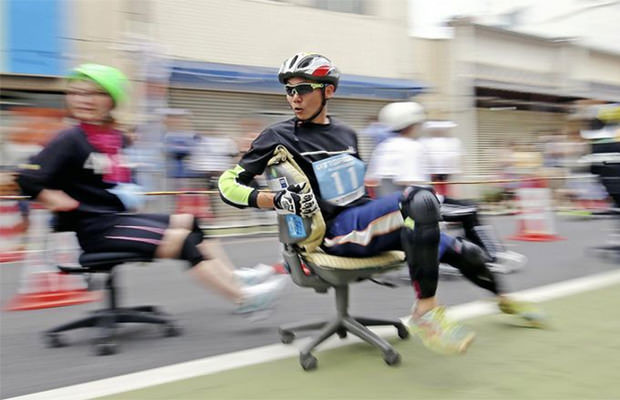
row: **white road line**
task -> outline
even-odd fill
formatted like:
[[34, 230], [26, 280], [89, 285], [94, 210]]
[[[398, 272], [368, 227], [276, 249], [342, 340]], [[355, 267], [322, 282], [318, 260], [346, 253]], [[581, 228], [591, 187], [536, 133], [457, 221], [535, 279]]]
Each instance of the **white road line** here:
[[[219, 372], [241, 367], [297, 356], [298, 349], [310, 340], [306, 338], [295, 342], [296, 346], [276, 344], [172, 365], [90, 382], [60, 388], [12, 398], [6, 400], [46, 400], [57, 399], [70, 400], [87, 399], [120, 393], [166, 383]], [[589, 276], [552, 284], [519, 292], [513, 293], [516, 298], [532, 301], [545, 301], [587, 291], [594, 290], [620, 283], [620, 269]], [[448, 310], [449, 317], [461, 320], [490, 314], [497, 311], [490, 301], [476, 301], [452, 307]], [[328, 340], [320, 349], [334, 348], [357, 342], [360, 340], [350, 336], [345, 340]], [[372, 330], [383, 336], [394, 336], [394, 329], [389, 327], [380, 327]]]

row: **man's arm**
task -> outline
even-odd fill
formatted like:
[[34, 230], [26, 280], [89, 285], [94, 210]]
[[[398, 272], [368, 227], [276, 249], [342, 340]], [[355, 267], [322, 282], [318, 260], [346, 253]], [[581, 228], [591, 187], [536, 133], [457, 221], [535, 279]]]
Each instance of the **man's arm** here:
[[250, 149], [244, 154], [239, 162], [235, 167], [224, 172], [220, 177], [218, 181], [218, 187], [222, 200], [226, 203], [235, 207], [240, 208], [252, 207], [256, 208], [273, 209], [274, 205], [273, 199], [275, 194], [267, 192], [261, 192], [249, 185], [256, 175], [260, 175], [264, 171], [276, 145], [277, 144], [268, 130], [262, 132], [252, 143]]
[[80, 203], [62, 191], [52, 189], [54, 182], [61, 171], [67, 167], [69, 159], [72, 153], [72, 143], [67, 134], [61, 134], [54, 139], [40, 152], [31, 158], [29, 164], [22, 165], [18, 173], [16, 180], [21, 189], [22, 193], [30, 196], [40, 202], [47, 208], [53, 211], [69, 211], [78, 207]]
[[218, 187], [222, 200], [226, 203], [239, 208], [252, 207], [264, 209], [273, 209], [275, 193], [258, 191], [258, 190], [247, 185], [253, 179], [254, 175], [245, 170], [240, 165], [236, 165], [235, 167], [224, 172], [220, 177], [218, 181]]
[[259, 201], [259, 194], [258, 190], [249, 186], [248, 185], [254, 177], [254, 174], [244, 169], [241, 165], [237, 164], [234, 168], [225, 171], [220, 177], [218, 181], [218, 189], [221, 197], [224, 202], [235, 207], [240, 208], [253, 207], [260, 208]]

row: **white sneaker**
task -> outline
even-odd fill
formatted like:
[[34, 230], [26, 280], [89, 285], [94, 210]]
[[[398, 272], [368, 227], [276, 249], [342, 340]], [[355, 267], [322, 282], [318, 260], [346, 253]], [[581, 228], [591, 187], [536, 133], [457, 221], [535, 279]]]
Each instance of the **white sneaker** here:
[[495, 254], [496, 261], [488, 264], [489, 269], [493, 272], [506, 274], [518, 271], [527, 263], [527, 257], [521, 254], [511, 251], [506, 251], [502, 252], [499, 252]]
[[236, 269], [233, 273], [242, 285], [246, 286], [255, 285], [264, 282], [272, 276], [275, 272], [274, 268], [271, 266], [263, 264], [259, 264], [252, 268], [244, 268]]
[[254, 314], [271, 309], [273, 305], [284, 289], [290, 277], [283, 275], [278, 275], [262, 283], [256, 285], [243, 287], [244, 298], [235, 311], [235, 313], [247, 315]]

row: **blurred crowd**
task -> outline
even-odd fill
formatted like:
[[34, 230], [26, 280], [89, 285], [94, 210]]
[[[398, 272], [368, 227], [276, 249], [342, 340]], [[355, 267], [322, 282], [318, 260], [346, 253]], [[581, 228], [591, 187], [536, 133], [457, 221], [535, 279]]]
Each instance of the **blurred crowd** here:
[[[194, 128], [191, 114], [188, 110], [167, 108], [158, 111], [162, 116], [160, 141], [156, 157], [147, 157], [144, 148], [150, 145], [140, 136], [145, 128], [135, 124], [119, 124], [119, 128], [125, 132], [129, 146], [125, 151], [132, 166], [144, 180], [143, 185], [146, 190], [203, 191], [215, 191], [220, 174], [235, 165], [240, 156], [250, 148], [252, 142], [267, 124], [259, 117], [240, 119], [238, 129], [241, 134], [233, 138], [219, 132], [217, 126], [213, 125], [200, 130]], [[482, 180], [499, 180], [503, 182], [484, 184], [480, 200], [484, 207], [495, 210], [517, 210], [516, 191], [531, 184], [527, 179], [547, 177], [546, 184], [551, 190], [553, 206], [559, 209], [588, 209], [605, 207], [609, 204], [607, 191], [590, 172], [590, 164], [580, 161], [591, 152], [591, 141], [583, 138], [577, 130], [565, 132], [546, 132], [539, 134], [535, 143], [526, 143], [508, 139], [497, 153], [495, 173]], [[27, 162], [28, 158], [38, 152], [56, 133], [69, 124], [64, 111], [59, 109], [16, 107], [6, 112], [2, 129], [2, 168], [6, 171]], [[426, 122], [418, 140], [421, 149], [417, 157], [421, 157], [424, 168], [418, 180], [435, 182], [435, 188], [440, 195], [453, 195], [459, 193], [459, 186], [449, 182], [463, 179], [463, 165], [467, 156], [462, 143], [452, 132], [457, 125], [450, 121], [435, 120]], [[198, 213], [205, 221], [218, 219], [215, 203], [219, 201], [216, 195], [195, 195], [188, 194], [166, 202], [170, 210]], [[359, 134], [370, 140], [374, 149], [393, 135], [384, 125], [373, 119], [367, 121], [367, 125]], [[371, 192], [376, 184], [372, 169], [367, 178]], [[164, 177], [163, 181], [150, 181], [155, 169]], [[264, 179], [251, 182], [258, 187], [265, 187]], [[261, 222], [264, 213], [258, 213], [257, 223]], [[373, 151], [375, 157], [390, 157], [390, 154], [378, 155]]]

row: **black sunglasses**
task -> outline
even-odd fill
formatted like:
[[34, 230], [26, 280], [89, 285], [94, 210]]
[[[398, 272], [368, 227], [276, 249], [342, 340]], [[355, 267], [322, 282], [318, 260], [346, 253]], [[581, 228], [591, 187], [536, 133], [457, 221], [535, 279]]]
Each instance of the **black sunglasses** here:
[[325, 84], [321, 83], [303, 83], [295, 85], [285, 85], [286, 94], [289, 96], [293, 96], [297, 94], [301, 96], [308, 94], [317, 89], [325, 87]]

